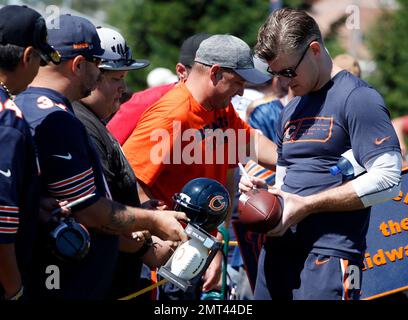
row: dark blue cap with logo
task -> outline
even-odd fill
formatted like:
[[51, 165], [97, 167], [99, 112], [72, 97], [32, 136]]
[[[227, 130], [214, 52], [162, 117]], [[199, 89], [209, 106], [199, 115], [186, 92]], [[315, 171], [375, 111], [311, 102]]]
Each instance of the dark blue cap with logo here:
[[62, 57], [62, 60], [67, 60], [72, 59], [79, 55], [81, 55], [87, 58], [98, 58], [108, 60], [117, 60], [121, 58], [120, 54], [106, 51], [101, 47], [101, 42], [95, 26], [88, 20], [82, 17], [65, 14], [58, 17], [59, 21], [52, 21], [51, 25], [59, 27], [50, 29], [49, 29], [48, 34], [49, 42], [55, 49], [59, 51]]
[[0, 8], [0, 45], [15, 45], [25, 48], [31, 46], [38, 50], [44, 61], [52, 61], [55, 63], [59, 63], [60, 59], [60, 55], [47, 41], [47, 30], [45, 21], [39, 13], [32, 9], [25, 6], [12, 5], [8, 5]]

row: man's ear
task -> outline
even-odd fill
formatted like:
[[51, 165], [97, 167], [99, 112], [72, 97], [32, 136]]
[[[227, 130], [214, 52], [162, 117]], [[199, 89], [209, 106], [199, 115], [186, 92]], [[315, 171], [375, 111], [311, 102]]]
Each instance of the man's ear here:
[[29, 64], [33, 58], [36, 53], [35, 54], [35, 50], [32, 46], [28, 46], [30, 47], [25, 48], [23, 52], [23, 54], [21, 58], [24, 65], [25, 66]]
[[221, 68], [218, 64], [216, 64], [212, 66], [210, 70], [210, 76], [212, 81], [217, 82], [221, 80], [222, 79], [222, 75]]
[[183, 64], [181, 63], [177, 63], [176, 66], [176, 73], [179, 79], [180, 80], [182, 81], [187, 79], [188, 75], [188, 71], [187, 67]]
[[86, 61], [84, 57], [80, 55], [79, 55], [70, 61], [72, 61], [71, 67], [71, 71], [76, 74], [76, 73], [80, 72], [82, 66], [83, 69], [83, 65]]
[[314, 55], [318, 55], [320, 54], [322, 49], [321, 44], [317, 41], [313, 41], [310, 45], [311, 48]]

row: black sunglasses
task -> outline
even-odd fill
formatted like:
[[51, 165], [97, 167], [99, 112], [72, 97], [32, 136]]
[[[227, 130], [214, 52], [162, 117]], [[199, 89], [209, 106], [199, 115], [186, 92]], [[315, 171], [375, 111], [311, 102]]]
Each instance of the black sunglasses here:
[[299, 66], [304, 58], [310, 46], [310, 44], [314, 42], [314, 41], [318, 41], [318, 39], [315, 39], [310, 42], [309, 42], [302, 55], [295, 67], [290, 67], [277, 72], [271, 70], [269, 66], [268, 65], [267, 72], [269, 73], [273, 76], [280, 76], [288, 78], [295, 78], [297, 75], [296, 70]]
[[85, 60], [92, 63], [96, 64], [96, 66], [99, 66], [101, 63], [101, 58], [99, 58], [91, 56], [84, 56]]

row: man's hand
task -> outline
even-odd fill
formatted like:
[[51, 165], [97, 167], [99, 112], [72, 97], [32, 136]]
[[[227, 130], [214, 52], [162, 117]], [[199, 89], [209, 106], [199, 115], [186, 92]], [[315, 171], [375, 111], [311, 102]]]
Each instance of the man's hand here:
[[153, 236], [152, 238], [153, 244], [151, 248], [147, 251], [145, 255], [142, 256], [142, 260], [145, 264], [151, 268], [159, 267], [165, 264], [174, 252], [179, 244], [178, 242], [170, 241], [164, 241], [157, 237]]
[[121, 235], [120, 238], [119, 247], [120, 251], [130, 253], [134, 253], [138, 251], [142, 247], [144, 243], [147, 239], [151, 238], [151, 233], [147, 230], [141, 230], [143, 231], [138, 231], [131, 233], [133, 234]]
[[307, 211], [307, 203], [305, 198], [297, 195], [281, 191], [280, 189], [272, 188], [267, 191], [278, 196], [283, 200], [282, 206], [283, 208], [282, 218], [277, 226], [273, 229], [268, 232], [266, 236], [282, 236], [291, 226], [296, 224], [303, 220], [309, 214]]
[[19, 300], [22, 296], [24, 291], [24, 287], [22, 286], [20, 286], [18, 290], [12, 290], [11, 293], [7, 291], [5, 292], [4, 297], [5, 300]]
[[153, 234], [164, 240], [179, 241], [187, 241], [187, 236], [182, 225], [180, 224], [179, 220], [189, 221], [189, 220], [184, 212], [170, 211], [163, 211], [157, 210], [152, 212], [152, 221], [148, 229]]
[[68, 204], [68, 201], [60, 201], [54, 198], [48, 197], [41, 197], [40, 201], [39, 218], [42, 223], [47, 223], [51, 221], [52, 216], [51, 212], [55, 209], [62, 207], [60, 214], [60, 216], [64, 217], [68, 216], [71, 212], [71, 208], [62, 208], [64, 206]]
[[[15, 251], [15, 243], [10, 243], [4, 244], [0, 243], [0, 287], [2, 287], [4, 291], [4, 298], [9, 299], [16, 295], [22, 286], [22, 281], [20, 273], [17, 262]], [[2, 298], [0, 293], [0, 300]]]
[[141, 204], [141, 208], [145, 209], [154, 210], [166, 210], [168, 209], [167, 205], [165, 205], [164, 201], [156, 199], [149, 199]]
[[246, 192], [254, 188], [254, 187], [263, 188], [267, 188], [267, 184], [266, 184], [265, 180], [250, 176], [250, 180], [244, 175], [243, 175], [240, 180], [239, 185], [239, 190], [241, 193]]
[[222, 283], [222, 266], [223, 256], [221, 251], [218, 251], [208, 268], [203, 276], [203, 291], [205, 292], [213, 290], [221, 289]]

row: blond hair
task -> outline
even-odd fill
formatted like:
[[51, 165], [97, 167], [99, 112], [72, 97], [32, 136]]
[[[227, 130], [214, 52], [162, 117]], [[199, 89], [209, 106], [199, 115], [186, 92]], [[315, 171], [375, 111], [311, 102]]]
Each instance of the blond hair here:
[[361, 75], [361, 69], [358, 60], [356, 59], [352, 56], [348, 54], [339, 54], [341, 55], [337, 55], [333, 60], [333, 63], [342, 69], [346, 70], [352, 74], [358, 77], [362, 76]]

